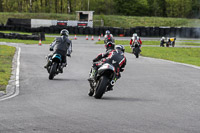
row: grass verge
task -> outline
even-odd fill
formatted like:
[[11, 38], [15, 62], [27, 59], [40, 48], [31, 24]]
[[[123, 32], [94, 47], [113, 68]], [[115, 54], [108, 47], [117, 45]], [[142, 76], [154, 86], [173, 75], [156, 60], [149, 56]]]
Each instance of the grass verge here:
[[[182, 63], [190, 64], [198, 66], [200, 66], [200, 48], [184, 48], [168, 47], [170, 48], [164, 47], [142, 47], [142, 50], [141, 55], [143, 56], [157, 58], [162, 59], [169, 60]], [[125, 47], [127, 53], [128, 52], [131, 53], [131, 48], [128, 46]]]
[[[14, 39], [10, 39], [0, 38], [0, 42], [4, 42], [17, 43], [31, 44], [38, 44], [39, 42], [39, 40], [24, 40]], [[42, 44], [51, 44], [53, 42], [54, 38], [50, 37], [44, 37], [47, 39], [44, 41], [42, 41]]]
[[11, 75], [12, 61], [16, 48], [14, 47], [2, 45], [0, 45], [0, 91], [5, 91], [7, 85]]
[[[190, 40], [189, 42], [189, 40], [186, 42], [185, 43], [183, 39], [182, 41], [177, 41], [175, 45], [175, 46], [178, 45], [182, 46], [180, 45], [187, 46], [185, 45], [190, 46], [200, 46], [200, 42], [197, 42], [197, 40]], [[141, 45], [160, 45], [160, 41], [143, 41], [143, 44]], [[131, 41], [125, 40], [115, 40], [115, 44], [118, 45], [129, 45], [129, 42]], [[104, 44], [104, 41], [99, 41], [97, 42], [95, 43], [97, 44]]]

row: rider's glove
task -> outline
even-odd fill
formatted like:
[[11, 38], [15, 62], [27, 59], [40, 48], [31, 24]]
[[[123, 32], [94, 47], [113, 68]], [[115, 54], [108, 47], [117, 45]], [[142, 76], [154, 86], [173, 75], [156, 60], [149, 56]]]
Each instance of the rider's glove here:
[[71, 57], [71, 55], [69, 54], [66, 55], [69, 57]]
[[51, 51], [53, 51], [53, 48], [48, 49]]

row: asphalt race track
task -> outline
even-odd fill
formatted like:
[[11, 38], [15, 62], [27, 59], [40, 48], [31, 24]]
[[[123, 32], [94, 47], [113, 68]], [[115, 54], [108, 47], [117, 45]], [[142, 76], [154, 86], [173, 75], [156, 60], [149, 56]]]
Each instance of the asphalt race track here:
[[72, 57], [68, 59], [68, 66], [64, 69], [64, 73], [56, 76], [54, 80], [49, 80], [47, 71], [43, 67], [46, 62], [45, 57], [49, 52], [49, 45], [44, 45], [40, 46], [36, 45], [30, 45], [18, 44], [21, 48], [20, 73], [20, 91], [18, 96], [0, 102], [0, 133], [200, 133], [200, 69], [194, 68], [187, 66], [166, 61], [142, 57], [136, 59], [134, 55], [126, 53], [127, 61], [127, 65], [125, 71], [114, 87], [114, 90], [105, 94], [102, 99], [98, 100], [88, 96], [89, 84], [87, 80], [89, 71], [92, 64], [92, 60], [98, 53], [106, 51], [103, 45], [94, 45], [94, 42], [90, 40], [86, 41], [83, 36], [77, 40], [73, 40], [73, 50]]

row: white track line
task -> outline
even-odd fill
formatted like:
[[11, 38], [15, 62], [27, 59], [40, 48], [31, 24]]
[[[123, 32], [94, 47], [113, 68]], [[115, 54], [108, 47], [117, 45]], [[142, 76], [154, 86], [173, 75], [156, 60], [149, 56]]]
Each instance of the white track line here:
[[20, 58], [21, 48], [19, 47], [17, 58], [17, 62], [16, 75], [15, 88], [14, 93], [11, 95], [2, 99], [0, 99], [0, 101], [6, 100], [14, 97], [18, 95], [19, 93], [19, 79], [20, 65]]

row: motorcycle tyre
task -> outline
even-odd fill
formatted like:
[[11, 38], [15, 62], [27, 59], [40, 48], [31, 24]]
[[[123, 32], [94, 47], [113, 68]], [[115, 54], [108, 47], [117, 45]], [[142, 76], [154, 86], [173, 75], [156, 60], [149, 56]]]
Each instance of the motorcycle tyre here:
[[53, 63], [53, 64], [50, 70], [49, 78], [51, 81], [54, 77], [56, 72], [57, 66], [58, 64], [57, 63]]
[[136, 58], [139, 58], [139, 48], [137, 48], [139, 47], [135, 48], [135, 54]]
[[101, 99], [106, 90], [107, 85], [109, 81], [109, 80], [106, 76], [102, 76], [99, 81], [99, 82], [95, 91], [95, 93], [94, 97], [97, 99]]

